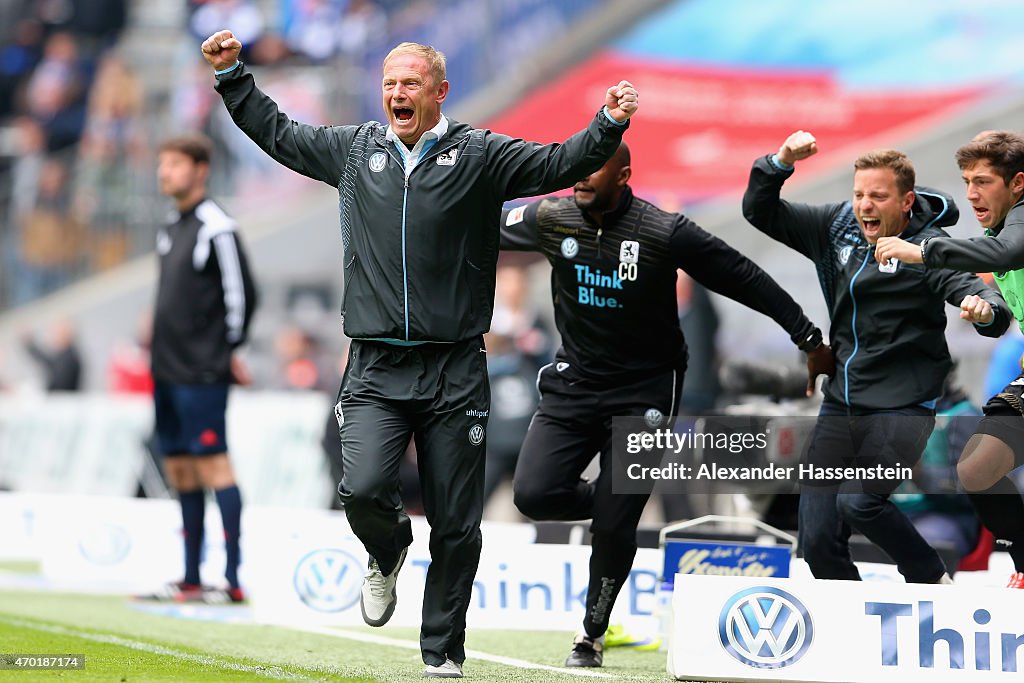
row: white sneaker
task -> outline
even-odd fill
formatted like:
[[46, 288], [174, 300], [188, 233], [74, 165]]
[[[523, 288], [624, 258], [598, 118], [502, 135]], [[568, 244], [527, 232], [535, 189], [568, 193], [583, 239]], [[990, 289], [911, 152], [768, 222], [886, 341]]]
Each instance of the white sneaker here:
[[404, 562], [408, 549], [404, 548], [399, 556], [397, 565], [388, 577], [383, 575], [374, 559], [370, 558], [368, 569], [361, 588], [360, 599], [361, 612], [365, 623], [374, 627], [380, 627], [387, 623], [393, 614], [397, 603], [396, 585], [399, 572]]
[[427, 678], [463, 678], [462, 665], [448, 659], [442, 665], [427, 665], [424, 670], [422, 677]]

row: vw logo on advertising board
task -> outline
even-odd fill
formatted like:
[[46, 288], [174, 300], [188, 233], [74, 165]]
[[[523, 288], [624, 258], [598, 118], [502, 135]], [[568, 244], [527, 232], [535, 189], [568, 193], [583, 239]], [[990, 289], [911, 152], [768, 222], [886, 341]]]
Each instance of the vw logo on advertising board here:
[[813, 624], [808, 610], [797, 598], [783, 590], [768, 586], [758, 586], [738, 592], [727, 600], [721, 611], [719, 621], [719, 634], [722, 645], [733, 658], [750, 667], [761, 669], [773, 669], [787, 667], [799, 660], [810, 647], [813, 637]]
[[303, 556], [296, 565], [293, 580], [294, 589], [302, 602], [314, 610], [331, 613], [345, 610], [359, 602], [364, 566], [348, 553], [338, 549], [326, 548], [312, 551]]
[[78, 548], [81, 555], [88, 561], [98, 565], [108, 566], [120, 563], [127, 557], [132, 547], [132, 540], [129, 532], [119, 525], [104, 523], [83, 531], [78, 542]]

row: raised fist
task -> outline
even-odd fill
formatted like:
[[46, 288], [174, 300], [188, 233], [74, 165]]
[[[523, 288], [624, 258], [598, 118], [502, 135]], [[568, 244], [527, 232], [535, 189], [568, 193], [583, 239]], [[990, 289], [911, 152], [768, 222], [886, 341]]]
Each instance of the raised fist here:
[[242, 45], [230, 30], [221, 30], [211, 36], [202, 43], [201, 50], [206, 61], [217, 71], [232, 67], [238, 60]]
[[622, 80], [617, 85], [610, 87], [607, 91], [605, 104], [611, 117], [620, 123], [626, 122], [638, 109], [638, 92], [628, 81]]
[[780, 148], [777, 155], [779, 162], [788, 166], [792, 165], [797, 161], [808, 158], [818, 152], [816, 140], [812, 134], [802, 130], [798, 130], [790, 135], [784, 142]]

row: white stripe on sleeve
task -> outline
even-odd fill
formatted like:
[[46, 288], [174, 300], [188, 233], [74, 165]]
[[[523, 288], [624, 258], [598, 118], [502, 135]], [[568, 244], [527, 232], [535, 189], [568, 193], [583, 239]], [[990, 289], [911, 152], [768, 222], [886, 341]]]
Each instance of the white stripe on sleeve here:
[[244, 287], [240, 260], [234, 236], [232, 232], [223, 232], [213, 237], [213, 242], [217, 255], [222, 277], [222, 281], [226, 311], [227, 339], [229, 343], [238, 343], [242, 338], [246, 304]]

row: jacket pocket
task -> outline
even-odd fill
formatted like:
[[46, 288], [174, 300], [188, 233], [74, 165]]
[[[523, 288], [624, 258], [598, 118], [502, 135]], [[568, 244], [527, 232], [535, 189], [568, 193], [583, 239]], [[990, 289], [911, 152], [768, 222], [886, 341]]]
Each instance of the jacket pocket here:
[[487, 288], [484, 279], [484, 272], [482, 268], [474, 263], [469, 257], [464, 258], [466, 277], [468, 281], [469, 290], [471, 293], [469, 317], [470, 324], [474, 324], [487, 310]]

